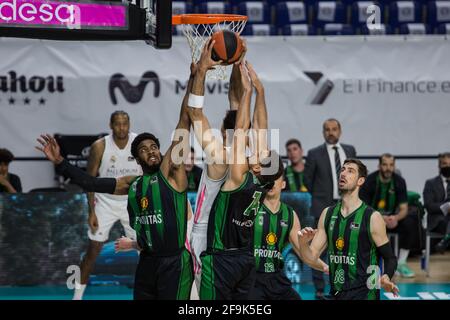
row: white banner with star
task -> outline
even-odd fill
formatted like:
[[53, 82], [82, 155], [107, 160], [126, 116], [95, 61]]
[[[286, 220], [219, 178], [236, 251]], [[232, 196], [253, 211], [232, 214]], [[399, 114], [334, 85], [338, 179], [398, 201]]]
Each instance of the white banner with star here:
[[[322, 142], [321, 125], [326, 118], [335, 117], [341, 121], [343, 128], [343, 142], [354, 144], [359, 154], [379, 154], [387, 151], [399, 154], [433, 154], [450, 149], [450, 45], [443, 38], [431, 36], [407, 38], [393, 36], [368, 38], [352, 37], [330, 37], [325, 41], [319, 37], [256, 37], [248, 39], [248, 59], [254, 66], [265, 86], [270, 128], [279, 129], [280, 146], [284, 155], [284, 142], [291, 137], [300, 138], [306, 151]], [[89, 42], [55, 41], [0, 38], [0, 146], [11, 149], [18, 157], [41, 156], [33, 148], [36, 136], [44, 132], [67, 134], [96, 134], [109, 131], [109, 116], [113, 111], [123, 109], [130, 114], [132, 130], [136, 132], [150, 131], [159, 137], [164, 150], [168, 145], [171, 134], [177, 123], [180, 105], [189, 73], [190, 53], [186, 39], [175, 38], [171, 50], [157, 50], [140, 41], [120, 42]], [[218, 128], [228, 106], [227, 96], [228, 84], [223, 81], [208, 81], [205, 93], [205, 111], [213, 127]]]

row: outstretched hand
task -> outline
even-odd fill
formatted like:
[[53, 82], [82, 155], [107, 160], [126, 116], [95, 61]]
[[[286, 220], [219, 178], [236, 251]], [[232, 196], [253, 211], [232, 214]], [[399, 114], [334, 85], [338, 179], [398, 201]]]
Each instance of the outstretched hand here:
[[263, 89], [263, 85], [258, 76], [252, 65], [247, 61], [246, 60], [246, 65], [253, 85], [257, 91], [258, 90]]
[[129, 239], [131, 238], [123, 237], [122, 235], [122, 237], [116, 240], [114, 244], [115, 250], [116, 253], [121, 252], [123, 252], [133, 250], [133, 240]]
[[212, 58], [212, 50], [215, 43], [215, 41], [210, 38], [205, 42], [205, 43], [203, 47], [201, 55], [199, 60], [197, 63], [197, 69], [207, 70], [211, 70], [212, 69], [216, 66], [221, 64], [223, 62], [222, 60], [216, 61], [215, 62]]
[[247, 45], [245, 39], [244, 39], [241, 37], [239, 37], [242, 43], [242, 52], [239, 58], [235, 63], [234, 61], [234, 65], [238, 65], [241, 64], [245, 57], [247, 50]]
[[55, 138], [48, 134], [42, 134], [37, 140], [41, 146], [35, 146], [36, 149], [44, 153], [47, 158], [52, 162], [55, 164], [60, 164], [63, 160], [63, 158], [60, 153], [60, 148]]
[[249, 72], [247, 68], [244, 63], [241, 63], [239, 66], [241, 77], [241, 82], [242, 86], [245, 91], [250, 91], [252, 90], [252, 86], [251, 79], [249, 75]]
[[386, 274], [382, 276], [380, 280], [381, 287], [387, 292], [389, 292], [393, 293], [394, 297], [397, 297], [399, 293], [399, 289], [389, 278]]
[[304, 228], [298, 232], [298, 239], [301, 244], [308, 244], [314, 237], [317, 231], [317, 229], [313, 229], [309, 227], [305, 227], [307, 228]]

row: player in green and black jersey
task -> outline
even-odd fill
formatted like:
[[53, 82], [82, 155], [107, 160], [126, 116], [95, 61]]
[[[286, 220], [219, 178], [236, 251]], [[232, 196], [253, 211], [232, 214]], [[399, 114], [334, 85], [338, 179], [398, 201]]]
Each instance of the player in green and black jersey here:
[[[372, 300], [380, 298], [380, 287], [389, 292], [397, 294], [399, 290], [391, 280], [396, 269], [397, 261], [392, 251], [386, 232], [386, 226], [380, 213], [376, 211], [360, 200], [358, 195], [360, 187], [364, 184], [367, 173], [367, 169], [361, 161], [354, 159], [346, 159], [342, 167], [339, 180], [339, 188], [342, 198], [335, 206], [324, 209], [319, 220], [318, 231], [310, 228], [305, 228], [299, 232], [299, 242], [303, 260], [311, 262], [316, 261], [324, 249], [328, 247], [329, 275], [332, 298], [339, 300]], [[379, 267], [381, 257], [384, 261], [384, 271], [382, 274]], [[307, 245], [311, 239], [311, 244]]]
[[[298, 217], [294, 210], [289, 206], [281, 201], [281, 192], [284, 188], [286, 184], [282, 176], [275, 181], [273, 188], [268, 191], [263, 203], [260, 207], [254, 223], [254, 234], [253, 251], [255, 259], [256, 269], [256, 279], [255, 284], [251, 291], [250, 296], [250, 300], [296, 300], [300, 299], [299, 294], [293, 289], [290, 281], [286, 276], [283, 269], [284, 263], [282, 253], [288, 243], [291, 243], [295, 252], [301, 257], [297, 235], [301, 227]], [[321, 271], [328, 272], [328, 266], [320, 260], [318, 265], [311, 266]]]
[[132, 154], [143, 169], [144, 175], [137, 177], [123, 177], [115, 179], [107, 178], [95, 178], [72, 166], [61, 157], [58, 146], [55, 139], [48, 135], [43, 136], [38, 140], [42, 146], [39, 150], [45, 153], [48, 158], [57, 165], [58, 172], [71, 178], [88, 192], [93, 192], [121, 194], [128, 194], [128, 211], [130, 218], [130, 225], [135, 229], [137, 236], [137, 242], [132, 245], [141, 252], [135, 278], [134, 299], [189, 299], [193, 278], [191, 257], [185, 246], [188, 216], [186, 192], [188, 183], [184, 166], [184, 160], [189, 150], [189, 135], [190, 123], [187, 111], [188, 95], [192, 86], [195, 68], [191, 68], [191, 76], [186, 94], [183, 101], [174, 141], [164, 156], [162, 156], [158, 139], [150, 133], [144, 133], [137, 136], [133, 142], [131, 150]]
[[[265, 153], [260, 164], [258, 160], [251, 167], [245, 153], [247, 145], [246, 138], [247, 131], [250, 126], [250, 108], [252, 89], [252, 80], [259, 81], [250, 65], [241, 63], [240, 68], [243, 91], [240, 105], [237, 113], [236, 130], [233, 136], [232, 147], [234, 158], [229, 160], [229, 174], [216, 197], [209, 215], [207, 235], [207, 250], [201, 255], [202, 265], [202, 270], [200, 290], [200, 299], [229, 299], [238, 300], [247, 299], [255, 278], [255, 261], [252, 253], [253, 227], [254, 219], [270, 185], [283, 174], [280, 157], [275, 152]], [[252, 125], [254, 129], [267, 128], [267, 122], [266, 115], [264, 115]], [[261, 95], [257, 95], [256, 105], [262, 107], [265, 98]]]

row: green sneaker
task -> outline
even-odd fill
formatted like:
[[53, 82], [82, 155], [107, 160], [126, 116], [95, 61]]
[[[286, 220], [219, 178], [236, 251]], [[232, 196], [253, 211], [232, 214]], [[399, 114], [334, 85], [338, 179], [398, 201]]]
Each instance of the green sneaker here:
[[415, 277], [415, 273], [410, 269], [406, 263], [404, 263], [398, 265], [397, 271], [400, 275], [401, 276], [405, 278], [411, 278]]

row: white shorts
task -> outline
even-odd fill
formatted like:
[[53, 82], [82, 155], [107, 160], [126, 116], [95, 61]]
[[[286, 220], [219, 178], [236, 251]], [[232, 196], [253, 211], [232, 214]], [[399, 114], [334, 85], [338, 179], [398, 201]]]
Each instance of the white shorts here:
[[95, 241], [100, 242], [104, 242], [108, 240], [110, 231], [113, 225], [119, 220], [122, 225], [125, 232], [125, 236], [134, 240], [136, 239], [136, 234], [134, 230], [130, 227], [129, 218], [127, 208], [127, 201], [116, 201], [112, 200], [107, 202], [103, 201], [96, 201], [95, 208], [95, 212], [97, 217], [98, 223], [98, 228], [94, 235], [91, 231], [90, 226], [88, 229], [88, 235], [89, 239]]
[[206, 250], [207, 244], [207, 224], [194, 224], [191, 235], [190, 243], [191, 249], [191, 253], [193, 257], [193, 261], [194, 277], [197, 289], [200, 290], [201, 272], [201, 263], [200, 256], [202, 252]]

